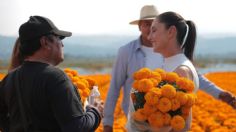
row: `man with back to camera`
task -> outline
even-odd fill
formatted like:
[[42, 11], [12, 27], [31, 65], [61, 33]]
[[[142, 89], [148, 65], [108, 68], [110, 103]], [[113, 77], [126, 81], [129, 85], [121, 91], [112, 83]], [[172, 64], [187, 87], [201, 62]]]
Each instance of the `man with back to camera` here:
[[84, 112], [80, 96], [75, 87], [64, 72], [55, 66], [62, 62], [64, 58], [63, 51], [64, 44], [63, 46], [62, 39], [69, 37], [73, 34], [70, 32], [60, 30], [54, 25], [52, 21], [47, 18], [40, 16], [31, 16], [29, 20], [20, 26], [19, 32], [20, 44], [20, 51], [25, 58], [23, 64], [11, 72], [5, 77], [0, 86], [0, 131], [21, 132], [33, 131], [48, 132], [87, 132], [94, 131], [99, 125], [102, 117], [103, 107], [99, 102], [96, 106], [87, 106]]

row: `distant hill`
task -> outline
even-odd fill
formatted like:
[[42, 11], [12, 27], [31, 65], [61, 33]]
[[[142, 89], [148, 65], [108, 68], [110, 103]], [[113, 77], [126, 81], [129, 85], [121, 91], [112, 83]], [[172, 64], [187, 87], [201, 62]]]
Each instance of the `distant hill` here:
[[0, 36], [0, 60], [3, 59], [9, 58], [9, 57], [11, 54], [13, 47], [13, 45], [16, 39], [15, 37], [8, 37]]
[[194, 53], [198, 56], [212, 57], [219, 58], [234, 58], [235, 60], [236, 52], [236, 36], [232, 37], [225, 37], [211, 38], [207, 38], [199, 37], [197, 41], [196, 52]]
[[[119, 47], [125, 44], [138, 37], [139, 36], [106, 35], [93, 35], [89, 36], [74, 36], [63, 40], [65, 47], [64, 46], [64, 51], [67, 56], [84, 57], [98, 57], [115, 56], [117, 53]], [[195, 54], [198, 56], [205, 57], [227, 57], [231, 58], [231, 57], [235, 58], [236, 54], [236, 36], [234, 37], [223, 37], [213, 38], [215, 37], [208, 38], [202, 37], [200, 36], [197, 41], [197, 45]], [[16, 38], [12, 37], [0, 36], [0, 59], [9, 59]]]
[[133, 36], [121, 36], [103, 35], [97, 35], [93, 36], [78, 36], [67, 38], [62, 42], [64, 42], [64, 46], [65, 54], [66, 54], [74, 56], [96, 57], [113, 56], [115, 56], [117, 53], [119, 47], [123, 45], [136, 38], [138, 37]]

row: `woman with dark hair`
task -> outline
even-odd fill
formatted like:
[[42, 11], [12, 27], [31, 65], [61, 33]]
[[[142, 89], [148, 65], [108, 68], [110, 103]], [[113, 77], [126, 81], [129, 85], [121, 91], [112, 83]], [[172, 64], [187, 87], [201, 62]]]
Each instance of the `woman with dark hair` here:
[[21, 54], [19, 49], [20, 45], [20, 41], [19, 38], [17, 38], [14, 45], [11, 57], [10, 64], [8, 70], [9, 73], [12, 69], [13, 70], [22, 64], [24, 59], [23, 55]]
[[188, 21], [184, 20], [184, 18], [178, 14], [174, 12], [166, 12], [161, 14], [153, 21], [149, 38], [151, 41], [154, 47], [154, 51], [162, 54], [164, 58], [164, 62], [163, 67], [166, 71], [172, 71], [176, 72], [181, 76], [188, 78], [194, 81], [195, 87], [195, 92], [197, 91], [199, 84], [197, 73], [192, 63], [193, 61], [193, 54], [195, 46], [196, 34], [196, 30], [195, 25], [192, 21]]
[[[162, 54], [164, 58], [164, 63], [162, 68], [167, 71], [170, 72], [176, 72], [179, 76], [187, 78], [193, 81], [195, 86], [193, 93], [194, 92], [195, 94], [199, 87], [199, 81], [198, 76], [193, 64], [192, 65], [193, 59], [193, 54], [195, 46], [196, 34], [196, 30], [195, 25], [192, 21], [186, 20], [180, 15], [174, 12], [166, 12], [161, 14], [153, 21], [150, 34], [149, 33], [149, 38], [154, 47], [154, 51]], [[191, 123], [191, 111], [187, 119], [185, 127], [182, 131], [186, 131], [190, 129]]]

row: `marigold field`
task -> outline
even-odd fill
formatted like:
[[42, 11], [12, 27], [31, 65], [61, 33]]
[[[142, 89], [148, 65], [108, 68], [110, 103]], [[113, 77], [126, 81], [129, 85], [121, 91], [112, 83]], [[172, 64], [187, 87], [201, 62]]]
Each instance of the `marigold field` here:
[[[234, 109], [230, 106], [225, 103], [215, 99], [211, 96], [200, 90], [197, 93], [198, 99], [197, 103], [193, 108], [193, 119], [191, 131], [196, 132], [236, 132], [236, 110]], [[205, 74], [206, 77], [222, 88], [231, 92], [235, 94], [236, 96], [236, 72], [214, 72], [216, 73], [211, 73]], [[118, 100], [117, 106], [115, 112], [114, 132], [125, 132], [125, 129], [126, 119], [123, 112], [121, 108], [121, 103], [123, 94], [121, 92], [121, 95]], [[97, 81], [98, 86], [101, 93], [101, 97], [105, 102], [107, 92], [109, 87], [109, 84], [111, 76], [108, 74], [104, 74], [106, 75], [86, 75]], [[96, 131], [97, 132], [103, 132], [103, 127], [101, 123], [99, 127]], [[0, 73], [0, 81], [4, 76], [5, 75], [1, 74]]]

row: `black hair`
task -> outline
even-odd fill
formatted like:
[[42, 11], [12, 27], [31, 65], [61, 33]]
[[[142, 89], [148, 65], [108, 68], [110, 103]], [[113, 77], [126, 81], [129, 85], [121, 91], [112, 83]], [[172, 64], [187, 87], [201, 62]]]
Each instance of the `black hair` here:
[[[174, 12], [166, 12], [161, 14], [157, 17], [160, 22], [165, 24], [166, 28], [168, 28], [171, 26], [175, 26], [177, 30], [177, 40], [180, 45], [180, 46], [183, 50], [185, 55], [187, 56], [189, 60], [193, 61], [193, 54], [195, 46], [196, 38], [196, 29], [195, 25], [192, 21], [188, 21], [184, 20], [184, 18], [180, 15]], [[187, 36], [185, 43], [184, 40], [187, 30], [189, 30]]]
[[19, 42], [21, 43], [20, 47], [20, 51], [22, 55], [26, 57], [29, 56], [33, 55], [36, 51], [40, 49], [41, 45], [40, 42], [40, 38], [42, 37], [31, 40], [23, 41]]
[[[21, 43], [20, 48], [20, 53], [25, 57], [33, 55], [36, 51], [40, 49], [41, 45], [40, 40], [42, 36], [40, 37], [39, 37], [35, 39], [24, 41], [19, 42]], [[54, 41], [53, 36], [53, 34], [48, 34], [44, 36], [51, 42], [53, 42]]]

